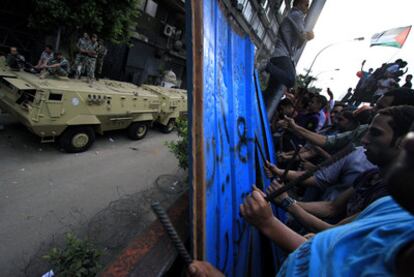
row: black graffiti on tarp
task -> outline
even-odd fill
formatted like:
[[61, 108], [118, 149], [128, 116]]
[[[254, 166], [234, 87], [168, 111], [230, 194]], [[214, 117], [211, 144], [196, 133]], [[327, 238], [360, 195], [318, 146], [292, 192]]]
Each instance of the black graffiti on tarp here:
[[228, 232], [226, 230], [224, 238], [225, 244], [225, 253], [223, 265], [220, 269], [221, 272], [226, 272], [226, 270], [228, 263], [229, 250], [230, 246], [230, 241]]
[[[243, 163], [248, 163], [248, 143], [254, 140], [247, 138], [247, 130], [246, 121], [244, 117], [238, 117], [237, 122], [237, 130], [238, 140], [235, 148], [230, 145], [230, 136], [228, 133], [228, 129], [226, 121], [223, 120], [223, 124], [221, 121], [218, 122], [218, 139], [214, 136], [209, 140], [206, 141], [207, 156], [211, 157], [212, 165], [211, 175], [207, 179], [207, 186], [213, 185], [214, 179], [216, 175], [216, 171], [224, 159], [224, 155], [225, 148], [223, 136], [223, 129], [222, 124], [224, 128], [226, 136], [226, 141], [230, 152], [236, 151], [239, 160]], [[217, 140], [219, 144], [219, 151], [217, 151]]]
[[247, 163], [248, 159], [248, 147], [247, 130], [246, 121], [244, 117], [239, 117], [237, 120], [237, 127], [238, 141], [236, 149], [237, 149], [238, 156], [241, 162], [246, 163]]
[[248, 228], [248, 226], [246, 222], [240, 218], [239, 218], [237, 219], [236, 220], [236, 236], [234, 236], [234, 241], [233, 239], [234, 247], [234, 267], [236, 267], [239, 261], [239, 258], [241, 254], [242, 254], [240, 250], [241, 244], [242, 241], [246, 231]]
[[[229, 124], [229, 116], [225, 109], [224, 97], [220, 94], [218, 97], [220, 111], [217, 113], [216, 132], [212, 131], [212, 137], [206, 140], [206, 160], [209, 164], [209, 175], [207, 179], [207, 188], [213, 185], [217, 185], [216, 193], [227, 193], [226, 188], [231, 185], [230, 174], [231, 166], [224, 166], [226, 157], [231, 153], [241, 164], [246, 164], [252, 156], [248, 153], [249, 149], [249, 143], [255, 140], [248, 137], [248, 130], [246, 118], [242, 116], [237, 117], [235, 126]], [[220, 241], [223, 235], [218, 235], [216, 243], [216, 264], [224, 272], [233, 270], [237, 264], [243, 261], [244, 252], [241, 247], [241, 244], [249, 226], [239, 217], [235, 223], [232, 239], [226, 231], [224, 234], [224, 241], [225, 245], [221, 245], [217, 242]], [[224, 173], [225, 179], [216, 184], [217, 176], [222, 176], [221, 173]], [[218, 234], [222, 231], [219, 223], [216, 227]], [[246, 192], [240, 196], [242, 199], [249, 194]], [[230, 254], [233, 257], [231, 265], [229, 259]], [[229, 130], [234, 130], [236, 134], [231, 134]], [[218, 221], [222, 217], [218, 214]], [[236, 130], [229, 128], [234, 126]]]

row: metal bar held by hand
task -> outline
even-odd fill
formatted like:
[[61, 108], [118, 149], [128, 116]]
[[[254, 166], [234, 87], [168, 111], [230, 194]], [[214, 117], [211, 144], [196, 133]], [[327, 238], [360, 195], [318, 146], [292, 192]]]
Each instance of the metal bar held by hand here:
[[291, 189], [299, 185], [304, 181], [309, 178], [312, 177], [315, 172], [324, 167], [331, 165], [337, 161], [343, 158], [355, 150], [355, 149], [352, 144], [353, 143], [350, 143], [331, 157], [331, 158], [326, 160], [318, 165], [313, 169], [307, 171], [296, 179], [277, 190], [272, 193], [268, 194], [265, 198], [269, 202], [273, 201], [274, 198]]
[[167, 214], [163, 208], [161, 207], [159, 202], [154, 202], [151, 206], [154, 212], [157, 216], [167, 233], [174, 245], [178, 253], [182, 258], [188, 267], [193, 261], [193, 260], [187, 251], [182, 241], [178, 235]]

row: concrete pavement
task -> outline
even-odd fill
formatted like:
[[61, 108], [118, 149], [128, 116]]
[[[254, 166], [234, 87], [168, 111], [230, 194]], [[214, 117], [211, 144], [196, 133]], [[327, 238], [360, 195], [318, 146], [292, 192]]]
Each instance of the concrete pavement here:
[[[30, 268], [34, 255], [44, 251], [56, 238], [71, 230], [93, 236], [97, 231], [86, 228], [92, 219], [112, 202], [120, 204], [141, 202], [148, 197], [158, 198], [163, 196], [162, 188], [154, 188], [154, 182], [159, 175], [169, 174], [164, 181], [181, 175], [177, 161], [164, 144], [167, 141], [177, 139], [175, 133], [166, 135], [156, 130], [150, 130], [146, 138], [139, 141], [130, 141], [123, 132], [116, 132], [97, 137], [95, 144], [89, 151], [78, 154], [68, 154], [60, 152], [54, 144], [40, 144], [39, 139], [6, 115], [1, 115], [0, 122], [4, 124], [5, 130], [0, 131], [0, 276], [17, 276], [32, 275], [36, 270]], [[141, 214], [139, 219], [135, 223], [142, 227], [153, 217], [149, 214], [143, 219]], [[147, 208], [137, 209], [142, 211]], [[100, 226], [104, 230], [106, 226]]]

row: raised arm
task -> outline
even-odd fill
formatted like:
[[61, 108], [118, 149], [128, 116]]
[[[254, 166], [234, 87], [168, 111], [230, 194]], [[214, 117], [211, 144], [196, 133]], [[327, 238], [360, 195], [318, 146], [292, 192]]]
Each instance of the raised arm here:
[[300, 245], [306, 241], [306, 239], [292, 230], [281, 222], [275, 217], [273, 215], [270, 203], [265, 200], [265, 194], [260, 190], [254, 187], [252, 194], [246, 197], [243, 204], [240, 207], [240, 212], [247, 222], [259, 229], [263, 234], [267, 236], [281, 248], [288, 252], [292, 252], [297, 249]]
[[354, 193], [354, 189], [351, 187], [346, 190], [339, 195], [335, 200], [331, 201], [306, 202], [297, 202], [301, 207], [310, 213], [320, 218], [331, 218], [336, 216], [346, 210], [346, 206], [349, 200]]
[[[268, 178], [277, 177], [281, 177], [285, 174], [285, 170], [279, 168], [275, 165], [270, 163], [271, 162], [266, 161], [266, 163], [264, 167], [265, 173]], [[306, 171], [299, 171], [289, 170], [286, 176], [286, 179], [290, 181], [298, 178], [302, 176]], [[314, 176], [312, 176], [302, 182], [303, 185], [308, 186], [316, 186], [317, 184], [316, 180]]]
[[[296, 220], [309, 230], [313, 232], [319, 232], [333, 227], [334, 225], [328, 223], [322, 220], [311, 214], [301, 207], [297, 202], [290, 198], [286, 192], [272, 200], [277, 205], [281, 207], [291, 214]], [[269, 186], [267, 193], [269, 194], [283, 187], [284, 186], [275, 181]], [[289, 201], [288, 206], [283, 202]]]
[[311, 143], [315, 145], [323, 147], [325, 145], [327, 141], [327, 137], [314, 132], [308, 130], [296, 124], [293, 119], [286, 116], [285, 115], [285, 119], [279, 122], [279, 125], [284, 128], [296, 135], [304, 138]]

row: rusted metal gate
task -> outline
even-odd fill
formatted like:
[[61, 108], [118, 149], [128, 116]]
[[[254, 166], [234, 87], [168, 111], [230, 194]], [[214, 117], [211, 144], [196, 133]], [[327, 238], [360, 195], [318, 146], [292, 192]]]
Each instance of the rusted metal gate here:
[[239, 206], [247, 194], [251, 192], [252, 183], [263, 187], [270, 183], [263, 174], [263, 161], [260, 157], [259, 147], [265, 150], [267, 158], [274, 162], [271, 153], [274, 153], [271, 136], [260, 89], [254, 71], [254, 44], [226, 18], [218, 0], [205, 1], [191, 0], [192, 20], [193, 86], [191, 95], [192, 103], [191, 111], [192, 125], [192, 173], [193, 195], [192, 207], [193, 219], [193, 245], [196, 258], [207, 260], [229, 276], [267, 276], [274, 273], [278, 268], [279, 254], [276, 248], [243, 220], [239, 213]]

